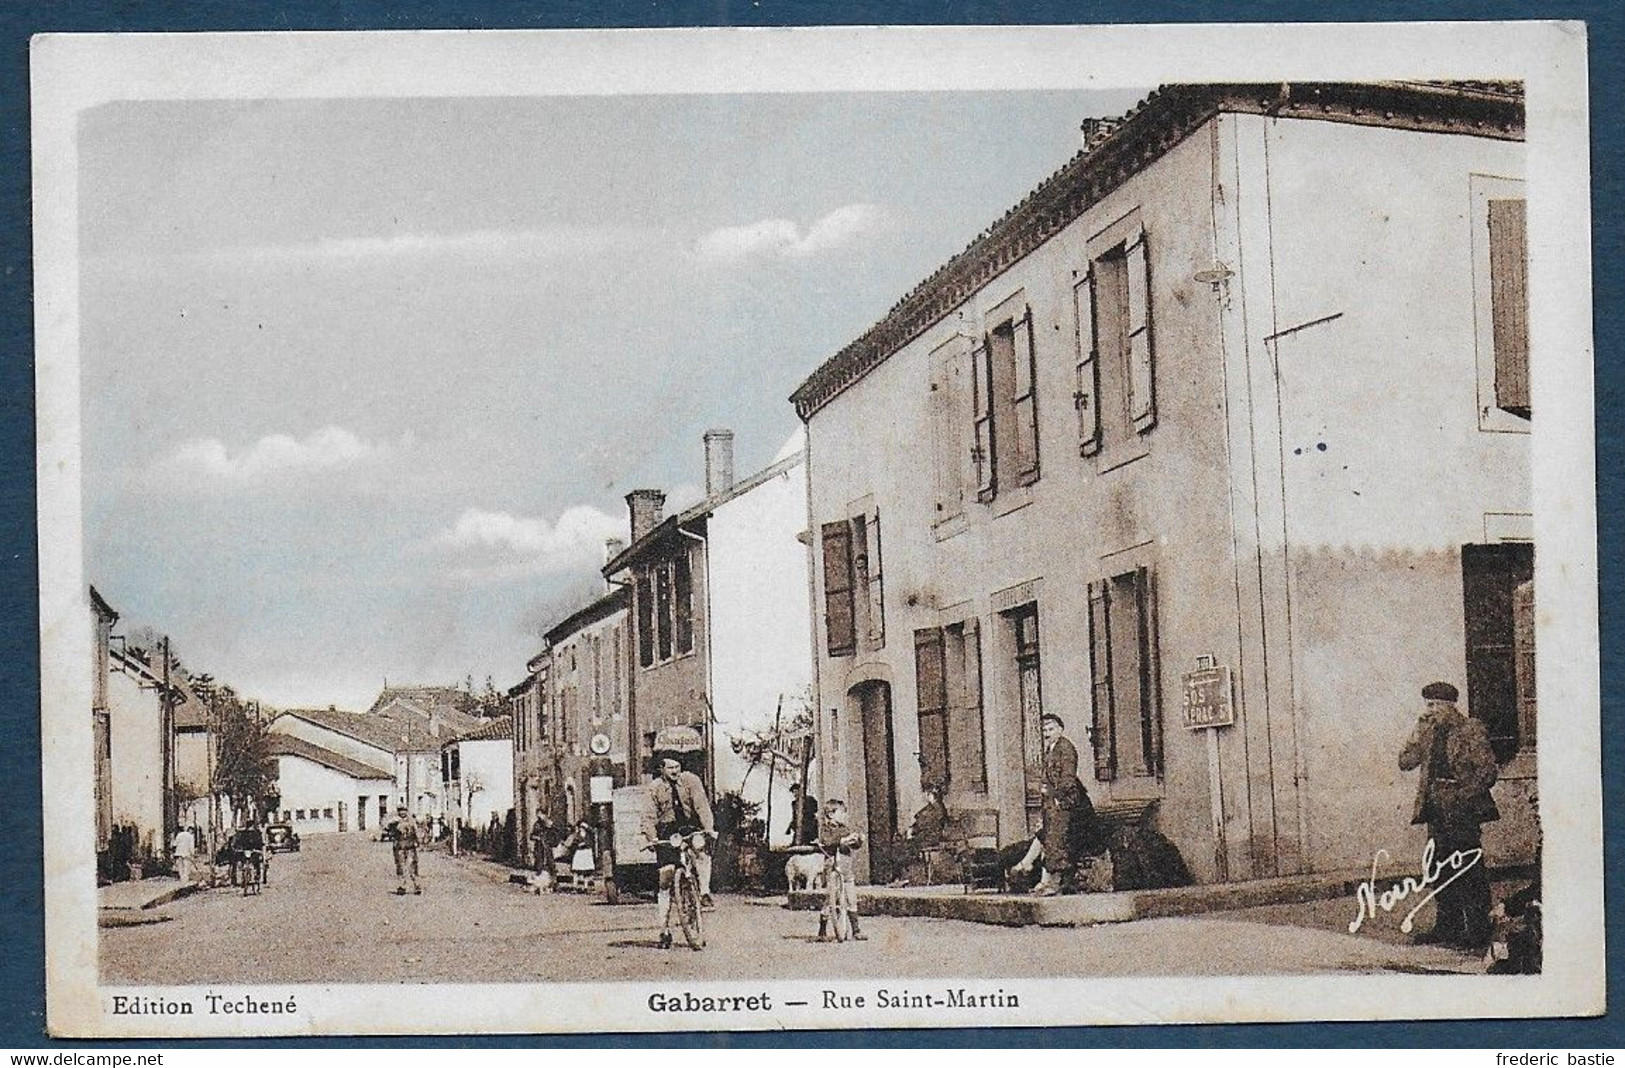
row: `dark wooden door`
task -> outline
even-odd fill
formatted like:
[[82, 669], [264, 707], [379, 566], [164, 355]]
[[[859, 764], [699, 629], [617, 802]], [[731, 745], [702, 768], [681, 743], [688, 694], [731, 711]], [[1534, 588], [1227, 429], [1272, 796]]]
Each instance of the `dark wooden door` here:
[[870, 865], [870, 881], [877, 884], [890, 882], [894, 876], [891, 847], [897, 826], [896, 811], [897, 807], [889, 685], [881, 681], [863, 685], [857, 693], [862, 720]]

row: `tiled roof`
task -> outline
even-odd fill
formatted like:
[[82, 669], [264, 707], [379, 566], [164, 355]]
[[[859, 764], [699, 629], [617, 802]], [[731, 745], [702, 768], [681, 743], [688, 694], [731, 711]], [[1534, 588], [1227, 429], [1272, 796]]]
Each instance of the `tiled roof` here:
[[460, 702], [467, 697], [467, 692], [456, 687], [434, 686], [386, 686], [370, 708], [368, 713], [375, 713], [390, 703], [405, 703], [426, 714], [432, 712], [444, 713], [449, 712], [461, 714], [459, 710]]
[[283, 715], [293, 716], [389, 752], [438, 750], [443, 743], [478, 725], [479, 718], [456, 712], [439, 714], [435, 717], [405, 708], [397, 704], [376, 713], [359, 713], [330, 709], [288, 709]]
[[615, 589], [574, 612], [546, 632], [545, 639], [552, 644], [556, 644], [587, 625], [607, 617], [629, 606], [631, 598], [629, 587], [618, 585]]
[[458, 736], [453, 742], [497, 740], [510, 740], [513, 736], [513, 721], [511, 716], [504, 715], [485, 720], [480, 726]]
[[388, 773], [295, 736], [273, 732], [267, 736], [267, 753], [272, 756], [289, 756], [303, 758], [355, 779], [376, 780], [391, 780], [392, 776]]
[[904, 296], [879, 322], [816, 369], [790, 397], [803, 421], [894, 353], [953, 312], [986, 285], [1221, 112], [1244, 113], [1517, 140], [1524, 138], [1524, 104], [1521, 84], [1497, 82], [1296, 83], [1164, 85], [1119, 119], [1095, 120], [1088, 125], [1089, 144], [959, 253]]

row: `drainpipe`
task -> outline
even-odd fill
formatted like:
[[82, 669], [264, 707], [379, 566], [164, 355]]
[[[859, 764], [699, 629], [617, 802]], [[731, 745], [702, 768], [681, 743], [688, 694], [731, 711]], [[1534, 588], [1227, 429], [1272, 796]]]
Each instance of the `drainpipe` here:
[[[821, 694], [821, 661], [819, 653], [819, 612], [817, 598], [816, 567], [813, 543], [816, 536], [814, 519], [810, 419], [803, 417], [803, 467], [805, 480], [806, 516], [805, 546], [806, 550], [810, 650], [812, 654], [812, 668], [811, 693], [814, 722], [814, 743], [819, 766], [818, 796], [828, 798], [829, 760], [830, 749], [824, 736], [824, 712]], [[803, 788], [807, 787], [803, 774]]]
[[712, 633], [713, 622], [711, 597], [712, 587], [708, 538], [683, 529], [680, 525], [675, 525], [677, 533], [698, 543], [705, 548], [704, 557], [705, 608], [705, 691], [704, 700], [707, 714], [705, 731], [707, 775], [713, 795], [716, 791], [714, 722], [715, 710], [712, 701], [714, 694], [714, 663]]

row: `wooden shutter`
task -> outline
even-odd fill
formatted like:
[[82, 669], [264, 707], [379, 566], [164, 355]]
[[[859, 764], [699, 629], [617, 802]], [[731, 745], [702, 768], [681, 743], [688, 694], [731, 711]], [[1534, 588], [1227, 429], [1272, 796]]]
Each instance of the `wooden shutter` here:
[[1142, 566], [1137, 572], [1136, 591], [1140, 600], [1141, 642], [1141, 723], [1145, 761], [1148, 772], [1160, 778], [1163, 772], [1163, 734], [1157, 618], [1157, 602], [1155, 572]]
[[821, 527], [827, 647], [830, 656], [850, 655], [854, 652], [856, 643], [853, 592], [852, 538], [849, 524], [845, 520], [826, 524]]
[[1537, 727], [1536, 678], [1536, 628], [1534, 582], [1528, 579], [1514, 589], [1512, 602], [1519, 745], [1520, 750], [1536, 749]]
[[1012, 333], [1014, 383], [1012, 403], [1017, 461], [1017, 483], [1023, 485], [1036, 481], [1039, 475], [1038, 431], [1036, 404], [1036, 368], [1032, 313], [1030, 307], [1011, 323]]
[[946, 351], [940, 350], [933, 365], [929, 389], [929, 404], [933, 434], [933, 455], [936, 483], [935, 520], [940, 523], [962, 514], [962, 471], [964, 464], [962, 453], [963, 430], [958, 424], [959, 413], [954, 402], [954, 386], [955, 364], [961, 354], [950, 348]]
[[867, 528], [867, 576], [864, 593], [867, 624], [867, 637], [869, 648], [878, 650], [884, 646], [885, 632], [881, 546], [880, 518], [877, 510], [868, 517]]
[[1109, 618], [1109, 582], [1103, 581], [1089, 585], [1090, 627], [1090, 660], [1092, 684], [1092, 740], [1096, 780], [1111, 781], [1116, 775], [1116, 749], [1113, 728], [1111, 674], [1111, 648]]
[[1154, 358], [1151, 329], [1151, 298], [1150, 271], [1145, 232], [1139, 228], [1125, 247], [1128, 299], [1128, 394], [1130, 419], [1136, 432], [1143, 433], [1152, 428], [1156, 423]]
[[647, 570], [638, 575], [636, 584], [637, 624], [640, 665], [646, 668], [652, 666], [654, 659], [654, 601], [651, 577]]
[[1101, 425], [1098, 400], [1099, 388], [1098, 343], [1094, 311], [1094, 271], [1089, 271], [1074, 287], [1075, 333], [1077, 357], [1074, 405], [1077, 413], [1080, 453], [1085, 456], [1095, 456], [1101, 449]]
[[982, 668], [979, 621], [973, 618], [965, 621], [962, 629], [963, 651], [963, 667], [959, 700], [964, 729], [954, 748], [962, 754], [952, 762], [959, 771], [960, 781], [956, 784], [963, 789], [985, 792], [987, 788], [986, 749], [982, 686]]
[[947, 703], [944, 633], [941, 627], [915, 631], [915, 650], [920, 772], [922, 789], [947, 783], [949, 757], [946, 725]]
[[1523, 199], [1490, 200], [1488, 207], [1491, 305], [1492, 309], [1496, 399], [1498, 407], [1526, 417], [1530, 415], [1527, 315], [1528, 304], [1527, 287], [1526, 210]]
[[986, 503], [993, 498], [996, 487], [993, 430], [993, 381], [988, 340], [984, 337], [972, 349], [973, 435], [972, 456], [975, 467], [978, 500]]

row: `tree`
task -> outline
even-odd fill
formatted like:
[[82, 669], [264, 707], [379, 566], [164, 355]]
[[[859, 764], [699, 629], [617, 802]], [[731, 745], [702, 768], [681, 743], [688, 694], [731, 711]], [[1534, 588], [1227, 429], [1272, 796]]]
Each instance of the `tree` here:
[[230, 798], [234, 812], [246, 811], [269, 793], [276, 778], [275, 763], [269, 753], [266, 727], [229, 686], [220, 685], [214, 688], [214, 714], [218, 737], [217, 762], [215, 768], [214, 791]]

